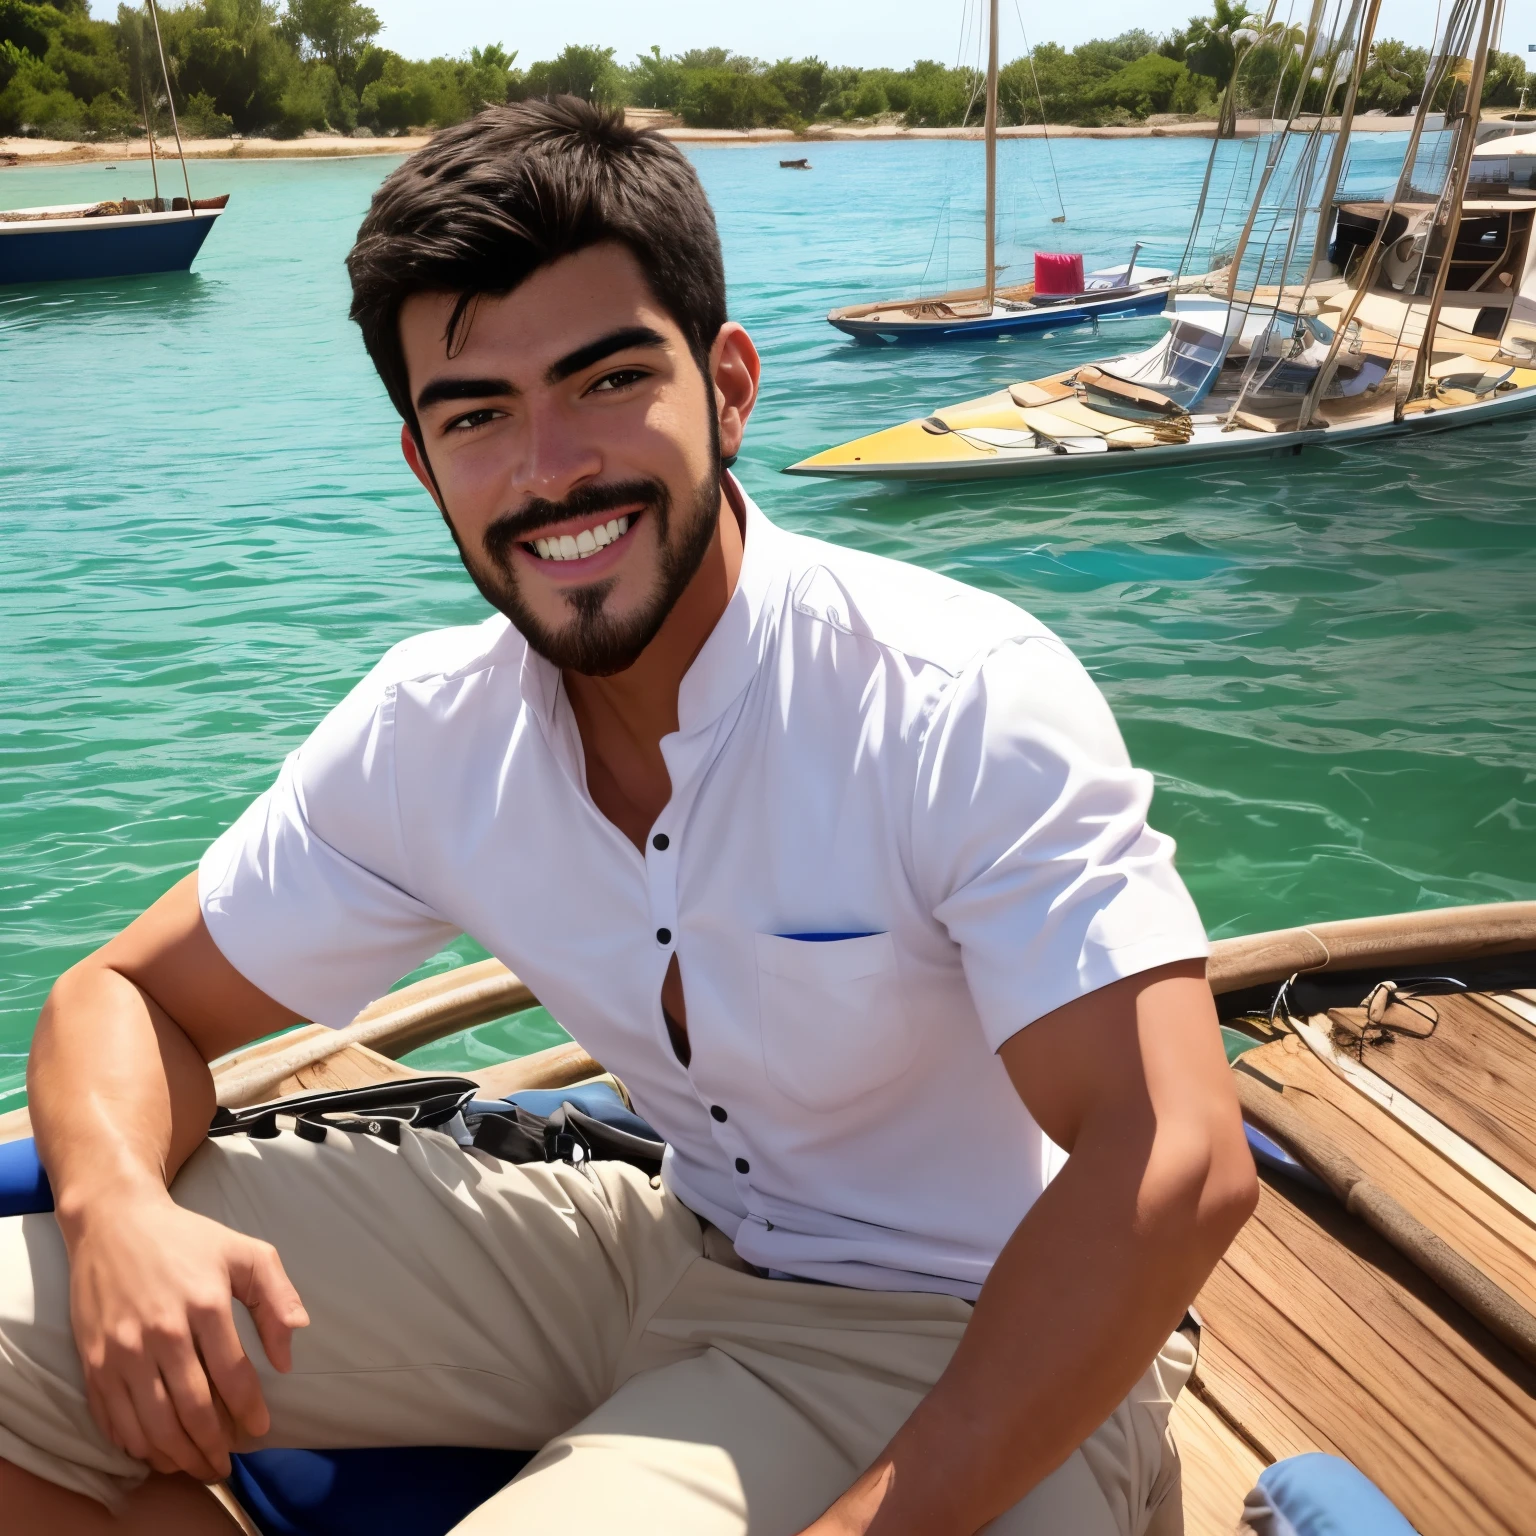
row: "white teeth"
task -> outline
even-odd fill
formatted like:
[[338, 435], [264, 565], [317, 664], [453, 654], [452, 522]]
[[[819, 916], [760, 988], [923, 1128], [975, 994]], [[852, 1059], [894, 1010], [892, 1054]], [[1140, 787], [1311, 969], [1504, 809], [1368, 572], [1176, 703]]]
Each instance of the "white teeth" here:
[[577, 536], [539, 537], [532, 541], [535, 552], [541, 559], [559, 561], [582, 559], [616, 541], [627, 532], [631, 519], [626, 515], [582, 531]]

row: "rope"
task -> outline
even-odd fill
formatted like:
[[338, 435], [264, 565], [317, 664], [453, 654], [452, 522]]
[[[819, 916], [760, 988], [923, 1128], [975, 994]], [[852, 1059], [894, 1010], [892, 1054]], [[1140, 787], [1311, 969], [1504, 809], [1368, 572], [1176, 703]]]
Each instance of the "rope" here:
[[1065, 223], [1067, 217], [1048, 129], [1043, 101], [1033, 61], [1033, 49], [1029, 43], [1018, 1], [1014, 0], [1016, 15], [1018, 19], [1041, 116], [1042, 136], [1046, 148], [1059, 208], [1059, 215], [1052, 219], [1053, 223]]
[[180, 137], [172, 89], [164, 52], [155, 0], [146, 0], [153, 24], [162, 70], [166, 85], [168, 104], [186, 189], [188, 208], [188, 217], [195, 219], [196, 215], [193, 203], [184, 150]]

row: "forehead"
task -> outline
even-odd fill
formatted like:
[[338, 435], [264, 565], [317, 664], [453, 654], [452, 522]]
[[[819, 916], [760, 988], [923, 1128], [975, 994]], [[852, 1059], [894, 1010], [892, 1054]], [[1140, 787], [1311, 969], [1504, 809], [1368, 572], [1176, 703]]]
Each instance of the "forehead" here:
[[500, 376], [542, 373], [547, 366], [597, 337], [627, 326], [645, 324], [685, 351], [687, 343], [679, 326], [658, 302], [639, 263], [627, 247], [612, 242], [588, 248], [538, 269], [511, 293], [476, 297], [459, 327], [450, 356], [446, 332], [459, 295], [444, 293], [419, 293], [406, 300], [399, 314], [400, 337], [413, 390], [432, 368], [450, 360], [461, 368], [475, 360], [495, 360]]

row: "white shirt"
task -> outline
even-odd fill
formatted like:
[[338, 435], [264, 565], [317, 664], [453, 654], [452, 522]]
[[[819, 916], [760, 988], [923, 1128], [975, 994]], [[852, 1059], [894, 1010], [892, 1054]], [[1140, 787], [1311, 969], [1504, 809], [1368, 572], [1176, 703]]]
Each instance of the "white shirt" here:
[[[462, 930], [519, 974], [572, 1036], [619, 1077], [668, 1145], [663, 1178], [690, 1207], [725, 1230], [748, 1262], [797, 1275], [870, 1288], [936, 1290], [974, 1298], [1001, 1248], [1062, 1160], [1020, 1100], [995, 1052], [1022, 1027], [1125, 975], [1207, 952], [1199, 915], [1172, 866], [1173, 842], [1147, 827], [1151, 775], [1131, 766], [1107, 704], [1065, 645], [1018, 607], [933, 573], [778, 530], [733, 484], [745, 505], [745, 555], [735, 593], [680, 686], [678, 730], [660, 743], [673, 789], [641, 852], [596, 808], [586, 788], [583, 748], [560, 677], [501, 616], [397, 644], [285, 763], [276, 782], [209, 849], [200, 866], [201, 907], [215, 942], [240, 973], [298, 1014], [338, 1027]], [[659, 1005], [662, 980], [675, 951], [683, 980], [692, 1064], [676, 1059]]]

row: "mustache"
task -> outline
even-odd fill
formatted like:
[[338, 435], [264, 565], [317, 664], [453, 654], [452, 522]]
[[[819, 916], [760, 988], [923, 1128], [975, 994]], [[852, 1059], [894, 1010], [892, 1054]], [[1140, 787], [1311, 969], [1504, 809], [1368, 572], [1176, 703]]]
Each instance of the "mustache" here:
[[532, 498], [515, 512], [501, 515], [487, 529], [482, 539], [487, 553], [500, 561], [512, 545], [531, 541], [542, 529], [573, 518], [591, 516], [641, 502], [646, 509], [664, 508], [670, 499], [666, 486], [657, 479], [637, 478], [625, 481], [582, 486], [560, 501]]

